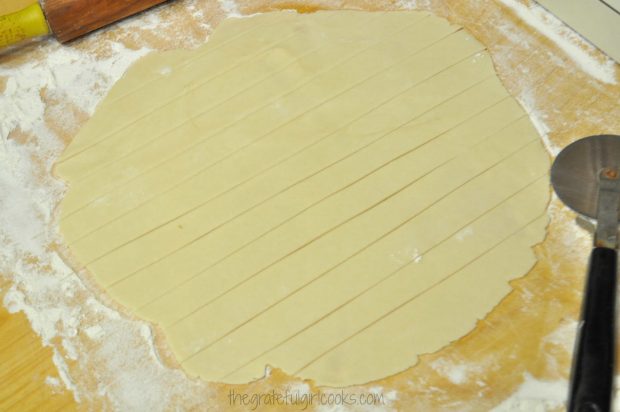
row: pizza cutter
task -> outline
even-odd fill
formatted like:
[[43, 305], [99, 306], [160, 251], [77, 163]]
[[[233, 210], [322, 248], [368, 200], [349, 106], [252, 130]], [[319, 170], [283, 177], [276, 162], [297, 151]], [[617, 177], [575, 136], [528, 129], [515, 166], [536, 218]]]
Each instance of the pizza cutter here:
[[618, 230], [620, 203], [620, 136], [610, 135], [596, 135], [577, 140], [562, 150], [554, 161], [551, 171], [551, 182], [558, 197], [570, 208], [582, 215], [595, 220], [594, 246], [591, 252], [574, 354], [568, 403], [568, 412], [610, 412], [612, 400], [613, 378], [615, 367], [615, 306], [617, 275]]

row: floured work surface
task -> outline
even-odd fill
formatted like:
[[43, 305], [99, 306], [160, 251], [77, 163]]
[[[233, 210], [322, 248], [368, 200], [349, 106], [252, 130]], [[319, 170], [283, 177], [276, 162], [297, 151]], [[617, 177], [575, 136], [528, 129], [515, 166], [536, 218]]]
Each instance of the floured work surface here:
[[206, 45], [195, 52], [169, 52], [140, 60], [119, 82], [55, 165], [58, 173], [71, 187], [61, 206], [61, 230], [74, 256], [114, 298], [141, 317], [160, 323], [177, 358], [186, 370], [210, 381], [241, 383], [262, 377], [268, 364], [321, 384], [340, 386], [370, 382], [399, 372], [416, 363], [417, 355], [435, 351], [464, 335], [511, 290], [507, 280], [524, 275], [536, 261], [531, 248], [545, 236], [549, 159], [530, 120], [497, 78], [485, 48], [459, 27], [428, 13], [320, 12], [308, 15], [282, 12], [223, 22]]
[[[475, 2], [412, 1], [408, 2], [344, 0], [336, 4], [319, 1], [285, 1], [243, 0], [218, 3], [206, 0], [171, 3], [64, 47], [51, 41], [40, 47], [24, 49], [3, 59], [0, 69], [0, 105], [4, 103], [0, 151], [9, 161], [0, 173], [12, 186], [2, 188], [5, 203], [1, 217], [11, 225], [0, 225], [0, 232], [10, 243], [4, 243], [3, 256], [15, 259], [1, 262], [0, 275], [10, 282], [3, 286], [4, 304], [12, 311], [25, 310], [29, 320], [20, 326], [21, 335], [29, 333], [29, 325], [54, 352], [53, 361], [65, 383], [61, 384], [82, 409], [155, 410], [216, 408], [243, 411], [249, 407], [230, 403], [231, 391], [246, 394], [292, 391], [302, 394], [380, 394], [385, 409], [435, 411], [492, 410], [563, 410], [571, 355], [591, 237], [574, 223], [574, 215], [553, 198], [548, 213], [550, 220], [545, 240], [535, 248], [537, 263], [525, 276], [510, 282], [512, 291], [465, 336], [433, 353], [421, 356], [416, 364], [401, 373], [367, 384], [331, 390], [269, 368], [262, 379], [242, 386], [189, 379], [169, 359], [165, 341], [153, 348], [147, 323], [127, 315], [104, 293], [85, 287], [82, 276], [58, 260], [59, 235], [56, 214], [50, 214], [64, 196], [51, 172], [51, 167], [131, 61], [151, 50], [198, 47], [227, 15], [248, 15], [292, 8], [304, 12], [328, 8], [375, 10], [404, 10], [410, 7], [431, 11], [463, 27], [487, 47], [502, 83], [526, 110], [543, 137], [551, 154], [581, 136], [620, 131], [618, 66], [558, 22], [548, 21], [552, 17], [533, 2], [479, 0]], [[49, 391], [48, 378], [19, 367], [2, 389], [0, 408], [12, 403], [18, 411], [36, 407], [22, 390], [38, 385]], [[8, 343], [1, 349], [26, 362], [40, 363], [39, 355], [28, 355], [29, 347]], [[281, 410], [301, 410], [298, 404]], [[324, 410], [314, 403], [307, 410]], [[273, 410], [272, 406], [262, 406], [256, 410]], [[34, 209], [46, 214], [26, 213]]]

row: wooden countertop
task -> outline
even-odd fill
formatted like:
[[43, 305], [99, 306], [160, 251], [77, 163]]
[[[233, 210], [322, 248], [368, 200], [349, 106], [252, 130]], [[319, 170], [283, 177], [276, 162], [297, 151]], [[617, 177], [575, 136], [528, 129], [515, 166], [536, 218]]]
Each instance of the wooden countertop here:
[[[466, 336], [435, 353], [422, 356], [418, 364], [399, 374], [382, 380], [381, 386], [397, 389], [401, 395], [396, 406], [417, 405], [417, 410], [447, 410], [457, 405], [473, 410], [489, 410], [516, 391], [526, 373], [540, 380], [566, 379], [570, 363], [570, 349], [548, 337], [577, 318], [587, 251], [580, 250], [584, 243], [572, 242], [573, 215], [554, 201], [552, 218], [547, 237], [536, 249], [539, 261], [526, 276], [511, 282], [512, 292]], [[529, 93], [538, 115], [544, 117], [550, 142], [560, 148], [579, 137], [601, 133], [620, 133], [620, 86], [598, 82], [583, 71], [561, 48], [521, 19], [513, 10], [498, 0], [485, 0], [465, 2], [446, 2], [438, 0], [428, 2], [433, 11], [464, 27], [488, 47], [501, 79], [512, 94], [522, 97]], [[47, 377], [59, 377], [52, 362], [52, 349], [43, 347], [37, 335], [33, 333], [23, 313], [9, 315], [5, 308], [0, 308], [0, 377], [4, 383], [0, 389], [0, 409], [9, 411], [89, 409], [88, 403], [76, 404], [70, 392], [54, 388], [45, 382]], [[239, 10], [245, 14], [290, 8], [305, 12], [330, 7], [334, 2], [316, 0], [308, 2], [294, 1], [239, 0]], [[475, 375], [463, 385], [450, 381], [437, 367], [438, 362], [486, 365], [471, 372]], [[396, 9], [393, 1], [344, 0], [337, 7], [373, 10]], [[213, 1], [195, 0], [209, 12], [203, 18], [214, 26], [224, 14]], [[146, 30], [137, 34], [155, 48], [165, 49], [180, 46], [177, 40], [154, 39]], [[188, 3], [178, 2], [165, 6], [164, 14], [173, 19]], [[1, 288], [4, 292], [10, 285], [10, 274], [5, 274]], [[69, 47], [97, 47], [93, 42], [85, 41]], [[224, 397], [229, 385], [220, 385], [215, 390]], [[267, 390], [269, 385], [257, 383], [253, 390]], [[22, 0], [8, 0], [12, 5], [27, 3]], [[282, 375], [278, 380], [286, 383], [290, 378]], [[64, 137], [68, 142], [73, 136], [68, 132]], [[104, 35], [115, 36], [114, 28]], [[439, 392], [429, 391], [429, 387], [440, 388]], [[560, 61], [552, 64], [550, 55]], [[8, 3], [1, 3], [0, 13]]]
[[[27, 318], [24, 313], [10, 314], [4, 306], [0, 306], [0, 379], [3, 383], [0, 387], [0, 411], [27, 411], [32, 410], [61, 411], [69, 411], [76, 410], [76, 404], [71, 393], [64, 390], [62, 386], [55, 387], [48, 384], [46, 380], [50, 378], [59, 379], [58, 373], [52, 361], [53, 352], [51, 348], [42, 346], [40, 337], [34, 333]], [[0, 289], [5, 291], [8, 287], [8, 281], [0, 279]], [[0, 297], [4, 296], [3, 292]]]

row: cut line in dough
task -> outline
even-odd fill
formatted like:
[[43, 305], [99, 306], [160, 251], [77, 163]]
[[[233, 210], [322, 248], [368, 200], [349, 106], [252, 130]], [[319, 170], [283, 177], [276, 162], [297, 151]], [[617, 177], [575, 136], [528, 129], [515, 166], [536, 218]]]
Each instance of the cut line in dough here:
[[207, 380], [241, 383], [262, 377], [267, 364], [325, 385], [340, 386], [367, 382], [400, 372], [414, 364], [419, 354], [433, 352], [464, 335], [510, 291], [508, 281], [526, 273], [536, 261], [531, 247], [543, 239], [547, 220], [549, 158], [528, 117], [499, 81], [484, 47], [459, 27], [424, 12], [375, 13], [342, 11], [299, 15], [288, 11], [223, 21], [207, 44], [196, 51], [176, 51], [150, 55], [128, 70], [56, 164], [56, 171], [71, 187], [61, 206], [61, 231], [73, 255], [116, 300], [142, 317], [161, 325], [176, 357], [186, 370]]

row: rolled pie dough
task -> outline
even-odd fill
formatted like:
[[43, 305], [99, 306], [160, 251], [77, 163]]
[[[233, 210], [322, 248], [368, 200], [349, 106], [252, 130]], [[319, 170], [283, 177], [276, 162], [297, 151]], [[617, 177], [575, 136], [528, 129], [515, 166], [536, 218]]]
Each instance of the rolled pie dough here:
[[280, 12], [224, 21], [203, 48], [154, 54], [137, 63], [116, 85], [58, 162], [55, 170], [70, 186], [61, 206], [60, 229], [75, 259], [116, 299], [139, 316], [160, 324], [179, 362], [189, 372], [209, 380], [239, 383], [263, 377], [266, 364], [329, 386], [370, 382], [413, 366], [419, 354], [435, 351], [465, 334], [509, 292], [508, 280], [525, 274], [536, 260], [531, 248], [545, 236], [549, 157], [525, 113], [499, 82], [485, 48], [459, 27], [424, 12], [376, 13], [343, 11], [306, 14]]

